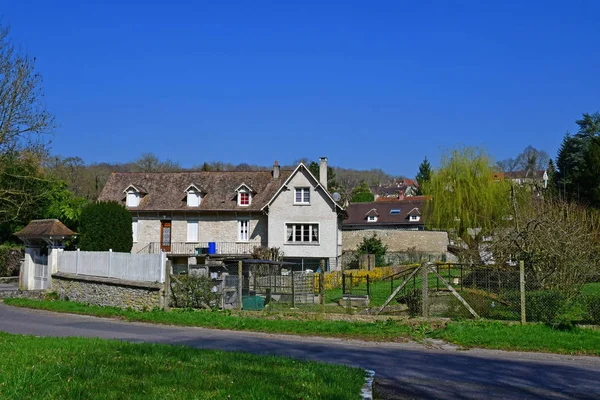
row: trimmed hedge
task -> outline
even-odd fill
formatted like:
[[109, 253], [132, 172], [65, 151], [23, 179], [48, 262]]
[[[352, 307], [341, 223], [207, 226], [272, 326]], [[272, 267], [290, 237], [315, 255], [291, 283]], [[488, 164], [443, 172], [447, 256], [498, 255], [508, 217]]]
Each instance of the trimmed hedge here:
[[86, 251], [107, 251], [111, 249], [116, 252], [130, 252], [133, 244], [132, 233], [132, 217], [129, 211], [122, 205], [116, 202], [99, 202], [89, 204], [82, 209], [80, 220], [79, 237], [80, 249]]

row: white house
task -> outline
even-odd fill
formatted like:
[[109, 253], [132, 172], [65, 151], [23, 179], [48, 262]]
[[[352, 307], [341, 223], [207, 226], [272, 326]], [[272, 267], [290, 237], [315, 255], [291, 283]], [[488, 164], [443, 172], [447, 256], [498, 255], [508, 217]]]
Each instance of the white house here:
[[271, 171], [219, 171], [147, 173], [113, 173], [99, 196], [99, 201], [118, 201], [129, 209], [133, 217], [133, 252], [157, 252], [161, 250], [173, 257], [193, 256], [198, 251], [207, 252], [208, 256], [238, 257], [250, 254], [255, 246], [279, 247], [287, 258], [312, 267], [325, 258], [328, 269], [338, 269], [341, 252], [341, 225], [344, 211], [334, 200], [327, 190], [327, 158], [321, 158], [319, 179], [313, 175], [302, 162], [293, 171], [281, 169], [276, 161]]

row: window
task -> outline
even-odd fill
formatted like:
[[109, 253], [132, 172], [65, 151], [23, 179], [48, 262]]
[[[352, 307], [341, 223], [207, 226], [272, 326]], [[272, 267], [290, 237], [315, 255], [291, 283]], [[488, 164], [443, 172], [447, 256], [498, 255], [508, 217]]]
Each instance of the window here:
[[299, 188], [295, 188], [295, 195], [294, 204], [310, 204], [310, 188], [308, 187], [301, 187]]
[[377, 216], [368, 216], [367, 221], [370, 222], [376, 222], [377, 220]]
[[238, 193], [238, 205], [241, 206], [248, 206], [250, 205], [251, 197], [249, 192], [244, 190], [240, 190]]
[[138, 241], [138, 222], [137, 220], [133, 220], [132, 223], [132, 238], [134, 243]]
[[139, 196], [137, 192], [133, 190], [128, 190], [127, 193], [126, 202], [126, 206], [129, 207], [137, 207], [139, 204]]
[[409, 219], [411, 221], [418, 221], [420, 220], [420, 216], [416, 215], [411, 215]]
[[319, 243], [319, 229], [318, 224], [286, 224], [286, 243]]
[[390, 214], [400, 214], [400, 211], [402, 210], [398, 209], [391, 209], [390, 212]]
[[201, 201], [201, 193], [197, 191], [193, 190], [189, 190], [187, 196], [187, 206], [192, 207], [197, 207], [200, 205]]
[[187, 224], [187, 242], [194, 242], [194, 243], [198, 242], [198, 239], [199, 225], [198, 221], [188, 221]]
[[249, 239], [249, 220], [238, 220], [238, 240], [241, 241], [248, 241]]

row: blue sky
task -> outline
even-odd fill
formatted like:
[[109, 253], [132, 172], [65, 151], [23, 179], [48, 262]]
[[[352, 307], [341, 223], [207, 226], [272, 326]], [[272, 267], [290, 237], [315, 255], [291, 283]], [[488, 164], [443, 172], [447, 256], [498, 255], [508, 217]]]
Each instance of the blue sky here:
[[287, 165], [302, 157], [328, 156], [331, 164], [351, 168], [381, 168], [391, 174], [414, 176], [424, 155], [436, 165], [443, 149], [459, 144], [485, 146], [496, 159], [514, 157], [529, 144], [555, 155], [566, 130], [576, 131], [575, 119], [585, 112], [600, 111], [600, 54], [598, 50], [600, 1], [337, 1], [262, 2], [258, 1], [59, 1], [1, 0], [2, 23], [11, 25], [12, 39], [37, 58], [37, 69], [44, 77], [45, 101], [60, 123], [52, 142], [52, 153], [81, 157], [87, 162], [126, 162], [147, 151], [179, 162], [187, 167], [209, 161], [270, 165], [275, 160]]

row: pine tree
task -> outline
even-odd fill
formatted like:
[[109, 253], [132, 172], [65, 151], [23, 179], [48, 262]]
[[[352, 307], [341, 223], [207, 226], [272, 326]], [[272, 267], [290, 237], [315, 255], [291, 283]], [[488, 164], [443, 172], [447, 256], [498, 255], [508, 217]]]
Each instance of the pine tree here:
[[426, 156], [423, 161], [420, 165], [418, 174], [416, 175], [416, 179], [419, 185], [419, 194], [424, 193], [424, 189], [426, 185], [430, 182], [432, 173], [431, 166]]

